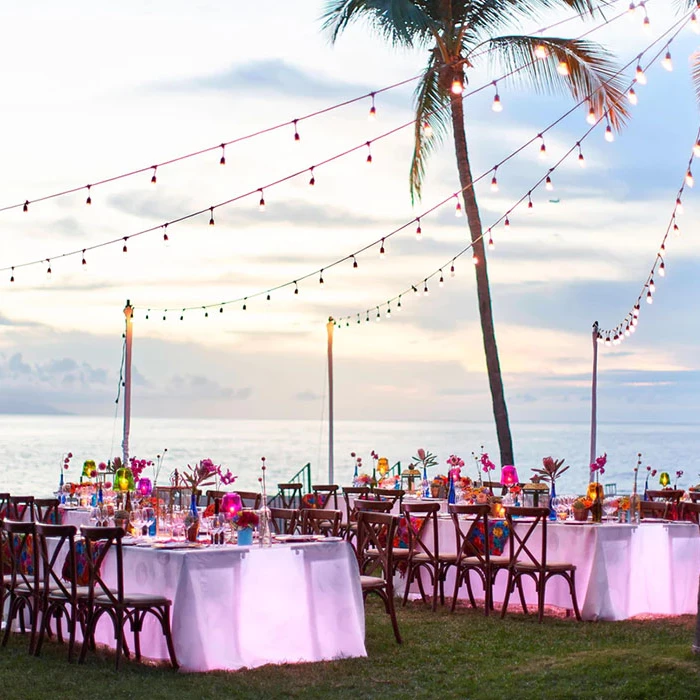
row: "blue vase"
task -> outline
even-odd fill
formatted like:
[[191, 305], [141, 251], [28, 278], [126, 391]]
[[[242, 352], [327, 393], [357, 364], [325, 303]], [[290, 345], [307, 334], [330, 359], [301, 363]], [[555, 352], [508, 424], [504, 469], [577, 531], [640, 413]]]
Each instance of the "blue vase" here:
[[253, 529], [249, 527], [238, 530], [238, 546], [249, 546], [253, 544]]
[[422, 494], [424, 498], [428, 498], [431, 496], [430, 487], [430, 483], [427, 476], [427, 470], [424, 465], [423, 471], [423, 475], [422, 484], [423, 494]]
[[556, 496], [555, 483], [553, 480], [551, 483], [549, 514], [548, 519], [551, 521], [557, 521], [557, 516], [556, 512], [552, 506], [552, 501]]
[[450, 476], [449, 488], [448, 497], [448, 504], [454, 504], [456, 500], [456, 496], [453, 478]]

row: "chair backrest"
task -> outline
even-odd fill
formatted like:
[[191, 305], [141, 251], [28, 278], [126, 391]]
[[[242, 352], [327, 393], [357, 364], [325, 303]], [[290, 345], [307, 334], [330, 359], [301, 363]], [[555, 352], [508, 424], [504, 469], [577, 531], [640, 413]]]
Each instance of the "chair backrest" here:
[[300, 507], [303, 484], [295, 482], [293, 483], [278, 483], [279, 496], [282, 502], [282, 507], [295, 509]]
[[368, 511], [382, 513], [390, 513], [393, 507], [393, 502], [389, 500], [380, 501], [374, 500], [361, 500], [359, 499], [354, 502], [354, 507], [357, 513], [361, 511]]
[[240, 496], [243, 508], [250, 509], [258, 510], [261, 505], [261, 500], [262, 498], [261, 493], [257, 492], [245, 491], [236, 491]]
[[320, 534], [338, 536], [340, 528], [341, 514], [340, 510], [334, 510], [326, 509], [322, 510], [316, 509], [303, 509], [301, 512], [301, 530], [302, 534]]
[[333, 509], [338, 510], [338, 505], [337, 492], [339, 488], [338, 485], [332, 484], [316, 484], [311, 487], [315, 498], [316, 508], [325, 509], [331, 500]]
[[215, 490], [208, 490], [205, 492], [206, 498], [206, 505], [207, 507], [213, 503], [214, 503], [216, 499], [222, 500], [224, 496], [228, 493], [227, 491]]
[[[45, 593], [50, 589], [61, 592], [68, 601], [75, 601], [77, 597], [77, 559], [75, 539], [77, 528], [72, 525], [45, 524], [37, 521], [35, 527]], [[53, 538], [50, 548], [48, 545], [47, 538]], [[67, 582], [64, 577], [68, 573]]]
[[32, 592], [38, 588], [39, 580], [39, 570], [37, 552], [35, 544], [35, 523], [31, 521], [17, 521], [5, 519], [2, 524], [2, 528], [6, 535], [7, 550], [9, 555], [9, 562], [11, 569], [11, 587], [22, 585]]
[[157, 499], [163, 502], [165, 508], [171, 510], [176, 506], [183, 509], [189, 507], [190, 503], [191, 489], [186, 487], [174, 486], [156, 486], [153, 490], [153, 496]]
[[10, 493], [0, 493], [0, 519], [5, 519], [9, 505]]
[[[421, 503], [419, 504], [403, 504], [403, 512], [409, 537], [409, 557], [419, 554], [424, 554], [435, 563], [439, 557], [439, 549], [437, 515], [440, 509], [440, 503]], [[428, 533], [428, 525], [430, 527], [432, 538]]]
[[662, 490], [646, 490], [647, 497], [652, 501], [665, 501], [678, 504], [684, 493], [683, 490], [666, 489]]
[[405, 494], [405, 490], [399, 489], [391, 489], [375, 488], [372, 493], [377, 500], [387, 500], [391, 502], [393, 506], [397, 501], [399, 505], [399, 511], [402, 508], [403, 498]]
[[[700, 491], [697, 491], [691, 490], [688, 492], [691, 502], [695, 503], [700, 502]], [[1, 504], [2, 495], [4, 494], [0, 494], [0, 502]], [[0, 513], [1, 515], [1, 511], [0, 509]]]
[[59, 500], [54, 498], [48, 498], [46, 499], [35, 499], [34, 504], [37, 523], [52, 524], [56, 525], [60, 524], [58, 505], [59, 507]]
[[278, 534], [295, 534], [297, 526], [297, 521], [299, 517], [299, 511], [295, 509], [281, 508], [270, 508], [270, 521], [273, 531]]
[[[509, 542], [509, 553], [511, 565], [519, 560], [527, 564], [531, 564], [541, 570], [547, 567], [547, 525], [549, 513], [549, 508], [528, 508], [505, 506], [505, 513], [510, 533]], [[534, 541], [533, 534], [540, 525], [541, 553], [539, 558], [534, 554], [531, 548]], [[516, 529], [514, 525], [514, 518], [519, 518], [520, 527]]]
[[34, 503], [34, 496], [10, 496], [7, 512], [7, 519], [18, 521], [28, 520], [34, 522], [34, 511], [33, 507]]
[[700, 525], [700, 502], [684, 502], [683, 505], [683, 516], [688, 519], [697, 524]]
[[640, 501], [640, 516], [642, 519], [649, 518], [666, 518], [668, 517], [671, 504], [669, 502], [651, 501]]
[[[447, 507], [454, 523], [458, 560], [458, 565], [466, 558], [476, 558], [482, 565], [488, 565], [490, 560], [489, 531], [489, 520], [490, 506], [485, 504], [481, 505], [471, 505], [451, 504]], [[479, 525], [483, 524], [485, 539], [484, 551], [480, 553], [474, 544], [473, 536]]]
[[357, 519], [357, 508], [356, 506], [357, 500], [367, 500], [370, 496], [370, 487], [343, 487], [343, 496], [345, 503], [348, 522], [355, 522]]
[[[95, 595], [106, 596], [114, 604], [123, 603], [124, 599], [122, 538], [125, 531], [120, 527], [88, 527], [82, 526], [81, 531], [85, 544], [85, 563], [88, 574], [88, 605], [93, 606]], [[117, 567], [116, 592], [106, 584], [102, 577], [101, 570], [104, 559], [111, 550], [115, 551]]]
[[378, 564], [381, 568], [382, 578], [386, 583], [388, 595], [392, 595], [394, 566], [393, 561], [393, 544], [398, 526], [399, 518], [388, 513], [381, 513], [361, 510], [358, 514], [357, 554], [360, 571], [364, 571], [365, 559], [368, 549], [372, 549], [371, 563], [374, 567]]
[[617, 487], [616, 483], [607, 483], [603, 485], [604, 491], [604, 495], [605, 497], [617, 495]]

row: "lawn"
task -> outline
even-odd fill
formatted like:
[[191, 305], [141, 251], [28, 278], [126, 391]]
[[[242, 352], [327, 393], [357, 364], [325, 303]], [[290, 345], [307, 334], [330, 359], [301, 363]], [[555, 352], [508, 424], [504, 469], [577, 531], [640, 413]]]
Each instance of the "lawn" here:
[[0, 650], [0, 700], [34, 700], [71, 698], [108, 700], [193, 698], [203, 700], [210, 698], [403, 698], [538, 698], [700, 699], [700, 657], [691, 653], [695, 622], [692, 616], [618, 622], [577, 623], [573, 619], [551, 616], [540, 626], [534, 617], [511, 613], [504, 621], [461, 606], [454, 615], [441, 608], [435, 615], [418, 602], [398, 611], [404, 645], [395, 644], [389, 621], [376, 601], [369, 601], [367, 615], [367, 658], [311, 664], [272, 666], [236, 673], [178, 674], [167, 668], [126, 662], [118, 674], [113, 669], [113, 657], [105, 651], [89, 655], [86, 666], [67, 665], [64, 647], [49, 642], [38, 659], [26, 654], [27, 638], [13, 634], [7, 648]]

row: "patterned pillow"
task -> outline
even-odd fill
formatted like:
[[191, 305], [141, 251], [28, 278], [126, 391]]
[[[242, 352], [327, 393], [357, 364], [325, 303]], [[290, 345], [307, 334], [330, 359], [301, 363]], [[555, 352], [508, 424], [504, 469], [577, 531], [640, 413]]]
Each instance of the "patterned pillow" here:
[[[500, 556], [505, 549], [509, 535], [509, 529], [505, 520], [493, 520], [489, 522], [489, 551], [491, 556]], [[479, 522], [472, 533], [470, 541], [479, 554], [483, 554], [485, 550], [484, 546], [485, 540], [483, 522]]]
[[[85, 543], [82, 541], [75, 542], [76, 562], [76, 573], [77, 585], [82, 586], [87, 586], [89, 582], [89, 570], [87, 564], [87, 556]], [[68, 551], [63, 564], [61, 577], [66, 581], [70, 581], [71, 577], [69, 557]], [[94, 543], [92, 552], [93, 562], [97, 561], [105, 545], [100, 542]]]
[[[33, 535], [26, 535], [26, 543], [21, 552], [20, 559], [20, 572], [26, 576], [33, 576], [34, 572], [33, 562], [34, 554]], [[3, 574], [10, 574], [12, 571], [12, 555], [9, 544], [9, 542], [6, 538], [2, 543], [3, 569]], [[13, 534], [13, 541], [15, 550], [21, 546], [22, 536], [18, 534]]]

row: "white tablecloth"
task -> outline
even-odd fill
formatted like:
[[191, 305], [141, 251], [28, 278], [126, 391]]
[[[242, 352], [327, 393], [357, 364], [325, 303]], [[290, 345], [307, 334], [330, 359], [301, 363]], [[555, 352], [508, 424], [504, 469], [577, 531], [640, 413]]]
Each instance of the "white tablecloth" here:
[[59, 505], [59, 516], [62, 524], [67, 525], [73, 525], [78, 528], [83, 525], [90, 525], [90, 508], [66, 508]]
[[[270, 548], [225, 547], [196, 550], [159, 550], [137, 547], [124, 547], [125, 591], [164, 595], [172, 600], [172, 629], [178, 661], [183, 671], [233, 670], [273, 663], [289, 663], [366, 656], [364, 641], [364, 610], [357, 564], [351, 547], [346, 542], [276, 545]], [[147, 618], [142, 635], [142, 653], [145, 657], [168, 660], [167, 649], [159, 625]], [[115, 646], [111, 626], [105, 618], [98, 626], [97, 641]], [[109, 556], [102, 571], [107, 581], [114, 580], [114, 558]]]
[[[682, 522], [644, 523], [637, 525], [567, 523], [548, 523], [548, 561], [568, 561], [576, 566], [576, 585], [579, 608], [584, 619], [622, 620], [640, 614], [695, 614], [697, 610], [698, 580], [700, 573], [700, 530], [696, 524]], [[568, 609], [572, 607], [568, 586], [563, 578], [556, 577], [547, 582], [546, 603]], [[440, 519], [438, 523], [440, 552], [456, 552], [453, 522], [449, 519]], [[504, 599], [507, 571], [499, 572], [494, 589], [494, 600], [500, 602]], [[534, 583], [527, 577], [523, 577], [523, 584], [527, 603], [537, 605]], [[539, 543], [541, 536], [537, 530], [531, 539], [533, 553], [540, 555]], [[454, 577], [452, 568], [445, 586], [446, 595], [453, 595]], [[472, 584], [475, 595], [479, 597], [482, 587], [476, 575], [472, 573]], [[519, 598], [516, 593], [510, 600], [509, 609], [520, 610]], [[460, 597], [467, 597], [466, 586], [460, 589]], [[525, 527], [524, 523], [515, 527]]]

